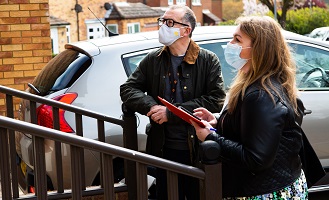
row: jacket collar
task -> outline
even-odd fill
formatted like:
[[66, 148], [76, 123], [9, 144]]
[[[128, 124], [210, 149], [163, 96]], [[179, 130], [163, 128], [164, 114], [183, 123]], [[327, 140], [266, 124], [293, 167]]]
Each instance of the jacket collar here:
[[[189, 46], [186, 52], [185, 56], [183, 60], [184, 61], [189, 64], [195, 64], [197, 58], [199, 53], [200, 48], [191, 38]], [[164, 51], [168, 53], [170, 52], [170, 51], [168, 46], [164, 46], [158, 55], [159, 57]]]

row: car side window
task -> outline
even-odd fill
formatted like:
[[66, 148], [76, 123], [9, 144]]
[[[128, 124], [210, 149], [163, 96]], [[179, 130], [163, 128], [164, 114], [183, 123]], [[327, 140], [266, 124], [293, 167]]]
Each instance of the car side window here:
[[226, 62], [224, 55], [224, 49], [226, 48], [227, 42], [228, 41], [222, 42], [224, 41], [218, 41], [214, 43], [200, 43], [199, 45], [203, 48], [207, 49], [215, 53], [218, 57], [220, 61], [222, 73], [223, 75], [225, 87], [226, 90], [228, 90], [233, 80], [233, 79], [237, 73], [237, 71], [231, 66]]
[[[220, 60], [225, 86], [226, 89], [228, 90], [231, 83], [233, 79], [236, 74], [236, 70], [234, 68], [227, 64], [224, 57], [224, 50], [228, 41], [200, 41], [196, 43], [198, 43], [200, 47], [207, 49], [213, 52], [217, 55]], [[122, 57], [124, 68], [128, 77], [130, 76], [132, 72], [134, 72], [137, 67], [142, 59], [144, 58], [151, 49], [149, 50], [145, 50], [124, 55]]]
[[298, 88], [304, 90], [329, 90], [329, 51], [327, 50], [301, 44], [296, 44], [290, 43], [290, 45], [293, 49], [293, 54], [297, 65], [296, 80]]
[[126, 72], [128, 78], [133, 72], [134, 72], [141, 61], [152, 49], [146, 49], [148, 50], [144, 50], [136, 52], [129, 53], [122, 56], [122, 60], [125, 72]]
[[126, 72], [128, 76], [134, 72], [141, 61], [146, 55], [147, 54], [143, 54], [139, 55], [135, 55], [130, 57], [126, 57], [124, 60], [124, 64]]

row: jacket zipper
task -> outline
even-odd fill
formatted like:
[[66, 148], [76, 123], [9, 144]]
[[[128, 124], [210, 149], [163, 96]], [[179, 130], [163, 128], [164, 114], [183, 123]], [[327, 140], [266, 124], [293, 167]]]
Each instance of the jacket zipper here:
[[225, 113], [221, 120], [221, 127], [222, 135], [224, 135], [223, 124], [224, 119], [226, 116], [227, 112], [225, 112]]

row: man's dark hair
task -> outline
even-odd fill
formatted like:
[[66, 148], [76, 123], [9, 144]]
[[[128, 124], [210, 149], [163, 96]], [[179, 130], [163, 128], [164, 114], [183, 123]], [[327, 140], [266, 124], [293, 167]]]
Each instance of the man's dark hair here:
[[192, 33], [194, 30], [196, 26], [196, 17], [194, 13], [188, 6], [182, 5], [173, 5], [168, 8], [174, 10], [177, 9], [181, 9], [186, 12], [185, 13], [182, 19], [183, 23], [189, 23], [191, 27], [191, 32], [189, 36], [190, 38], [192, 37]]
[[183, 21], [186, 22], [190, 23], [191, 27], [191, 29], [192, 29], [189, 37], [192, 37], [192, 32], [194, 31], [196, 24], [196, 18], [194, 12], [189, 8], [185, 6], [186, 7], [186, 11], [184, 17], [183, 16]]

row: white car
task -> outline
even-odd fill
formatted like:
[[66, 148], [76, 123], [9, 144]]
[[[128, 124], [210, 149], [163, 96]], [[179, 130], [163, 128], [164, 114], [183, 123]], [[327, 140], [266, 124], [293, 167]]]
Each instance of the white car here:
[[[34, 87], [39, 91], [38, 95], [66, 102], [70, 104], [120, 119], [122, 114], [119, 87], [135, 69], [141, 60], [149, 51], [162, 46], [158, 41], [158, 33], [155, 31], [115, 36], [106, 38], [83, 41], [65, 45], [67, 50], [53, 58], [43, 70], [44, 75], [36, 78], [33, 82]], [[307, 110], [312, 113], [305, 116], [302, 126], [324, 167], [328, 170], [329, 164], [329, 69], [329, 44], [321, 41], [289, 32], [283, 31], [284, 36], [295, 52], [294, 56], [298, 65], [297, 82], [300, 90], [299, 94]], [[231, 39], [236, 26], [211, 26], [209, 27], [197, 27], [193, 33], [193, 39], [202, 47], [213, 51], [220, 58], [226, 89], [237, 72], [225, 62], [223, 52], [227, 44]], [[19, 132], [16, 142], [20, 165], [23, 170], [27, 169], [28, 174], [33, 177], [33, 171], [31, 136]], [[86, 149], [85, 154], [86, 185], [99, 184], [99, 156]], [[55, 159], [52, 142], [45, 142], [46, 156], [46, 169], [49, 181], [48, 188], [56, 190], [57, 180], [55, 169]], [[105, 124], [106, 142], [121, 146], [123, 145], [122, 128], [114, 125]], [[137, 114], [139, 123], [138, 130], [138, 147], [141, 152], [145, 150], [146, 140], [145, 127], [148, 122], [148, 118]], [[97, 139], [97, 125], [95, 121], [89, 118], [83, 118], [83, 129], [84, 137]], [[63, 145], [64, 188], [70, 188], [70, 158], [66, 152], [70, 150], [67, 145]], [[74, 114], [64, 111], [60, 129], [75, 135]], [[51, 121], [52, 117], [49, 108], [39, 104], [38, 117], [39, 124], [43, 126], [52, 127]], [[21, 120], [29, 121], [28, 114], [29, 108], [27, 103], [21, 102]], [[116, 170], [117, 182], [122, 178], [122, 160], [114, 160]], [[34, 184], [25, 178], [23, 183], [25, 191]]]
[[317, 28], [312, 31], [308, 36], [309, 37], [314, 38], [318, 40], [327, 41], [329, 41], [329, 27], [319, 27], [321, 28]]

